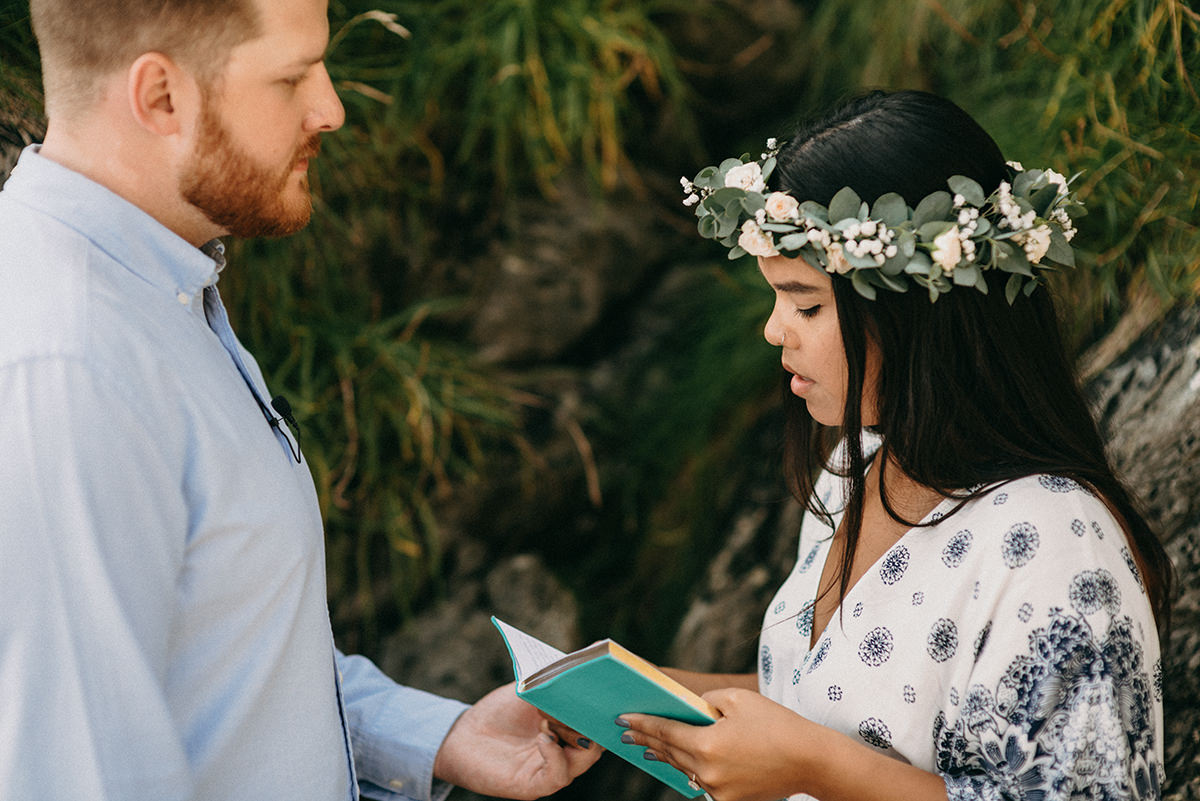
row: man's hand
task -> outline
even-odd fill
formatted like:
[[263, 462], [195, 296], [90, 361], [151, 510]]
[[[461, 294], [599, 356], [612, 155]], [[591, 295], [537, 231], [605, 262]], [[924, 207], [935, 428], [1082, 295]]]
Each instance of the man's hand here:
[[593, 744], [583, 747], [573, 740], [562, 745], [551, 732], [549, 723], [539, 710], [516, 697], [514, 684], [508, 684], [490, 692], [462, 714], [452, 727], [437, 754], [434, 765], [435, 777], [480, 794], [523, 800], [541, 798], [563, 788], [592, 765], [604, 750]]

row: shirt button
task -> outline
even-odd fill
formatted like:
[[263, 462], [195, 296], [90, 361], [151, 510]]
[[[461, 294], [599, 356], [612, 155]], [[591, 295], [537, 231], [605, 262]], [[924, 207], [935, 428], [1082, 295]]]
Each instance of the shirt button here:
[[398, 791], [402, 790], [404, 786], [404, 782], [399, 779], [394, 779], [389, 782], [389, 787], [394, 790]]
[[186, 292], [180, 291], [177, 295], [177, 299], [182, 305], [186, 305], [190, 304], [191, 298]]

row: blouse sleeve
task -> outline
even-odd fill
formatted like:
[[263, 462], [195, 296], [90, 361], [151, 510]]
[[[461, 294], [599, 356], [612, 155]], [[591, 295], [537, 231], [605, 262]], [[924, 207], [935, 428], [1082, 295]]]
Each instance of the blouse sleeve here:
[[1008, 504], [990, 534], [997, 543], [995, 562], [978, 566], [981, 583], [996, 587], [986, 607], [989, 616], [961, 674], [967, 677], [935, 718], [933, 730], [937, 769], [944, 778], [949, 801], [972, 799], [1036, 801], [1055, 799], [1159, 799], [1162, 776], [1161, 666], [1157, 635], [1141, 576], [1121, 530], [1100, 501], [1070, 480], [1043, 476], [1026, 488], [1010, 485]]

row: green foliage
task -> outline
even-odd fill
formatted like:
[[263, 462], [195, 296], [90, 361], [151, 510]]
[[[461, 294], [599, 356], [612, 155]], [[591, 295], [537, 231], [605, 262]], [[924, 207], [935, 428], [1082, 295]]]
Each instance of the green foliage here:
[[1074, 186], [1091, 213], [1080, 223], [1080, 269], [1059, 281], [1073, 297], [1075, 339], [1086, 340], [1110, 325], [1126, 293], [1150, 288], [1165, 300], [1193, 295], [1200, 287], [1200, 230], [1195, 221], [1200, 163], [1200, 14], [1178, 0], [1064, 0], [1051, 4], [1006, 0], [900, 1], [872, 6], [847, 0], [823, 0], [813, 15], [810, 47], [823, 46], [822, 57], [813, 61], [808, 83], [814, 96], [826, 100], [851, 90], [871, 86], [924, 88], [955, 98], [993, 134], [1007, 155], [1030, 166], [1051, 167], [1065, 174], [1084, 173]]
[[38, 55], [29, 20], [28, 7], [23, 3], [0, 2], [0, 104], [0, 136], [9, 139], [16, 145], [24, 145], [40, 134], [44, 127], [41, 121], [41, 104]]
[[465, 171], [467, 180], [489, 189], [520, 188], [532, 180], [544, 195], [555, 196], [554, 181], [568, 165], [580, 163], [605, 190], [614, 188], [622, 174], [630, 181], [628, 146], [646, 125], [638, 99], [681, 108], [686, 92], [670, 44], [653, 20], [655, 2], [615, 3], [604, 0], [499, 0], [482, 4], [468, 0], [449, 0], [435, 4], [410, 0], [387, 2], [385, 11], [413, 34], [402, 42], [377, 16], [363, 13], [363, 1], [333, 3], [333, 13], [349, 23], [332, 37], [331, 69], [356, 120], [363, 126], [372, 151], [381, 135], [400, 149], [418, 172], [410, 177], [428, 185], [435, 196], [442, 191], [449, 171]]
[[328, 68], [348, 111], [344, 129], [326, 138], [314, 168], [315, 215], [301, 234], [274, 242], [232, 242], [230, 269], [221, 284], [239, 330], [277, 388], [292, 399], [326, 519], [330, 586], [337, 626], [348, 647], [373, 648], [379, 631], [435, 586], [439, 574], [440, 504], [479, 475], [490, 452], [527, 449], [521, 426], [525, 398], [505, 375], [478, 364], [461, 340], [460, 321], [472, 311], [454, 298], [471, 284], [455, 277], [457, 261], [485, 249], [509, 200], [528, 190], [554, 196], [554, 180], [572, 164], [582, 165], [598, 187], [611, 187], [632, 161], [627, 147], [642, 123], [638, 104], [679, 103], [685, 93], [666, 40], [649, 17], [649, 4], [507, 0], [489, 3], [349, 2], [334, 2]]

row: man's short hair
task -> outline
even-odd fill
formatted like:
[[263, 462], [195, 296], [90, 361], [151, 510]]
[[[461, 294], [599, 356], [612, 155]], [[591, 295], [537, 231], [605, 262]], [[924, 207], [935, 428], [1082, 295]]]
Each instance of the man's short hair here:
[[39, 45], [48, 111], [86, 108], [96, 101], [97, 80], [132, 63], [138, 56], [148, 52], [160, 52], [193, 71], [204, 84], [213, 81], [223, 69], [233, 47], [258, 35], [259, 23], [256, 0], [31, 0], [32, 23]]

